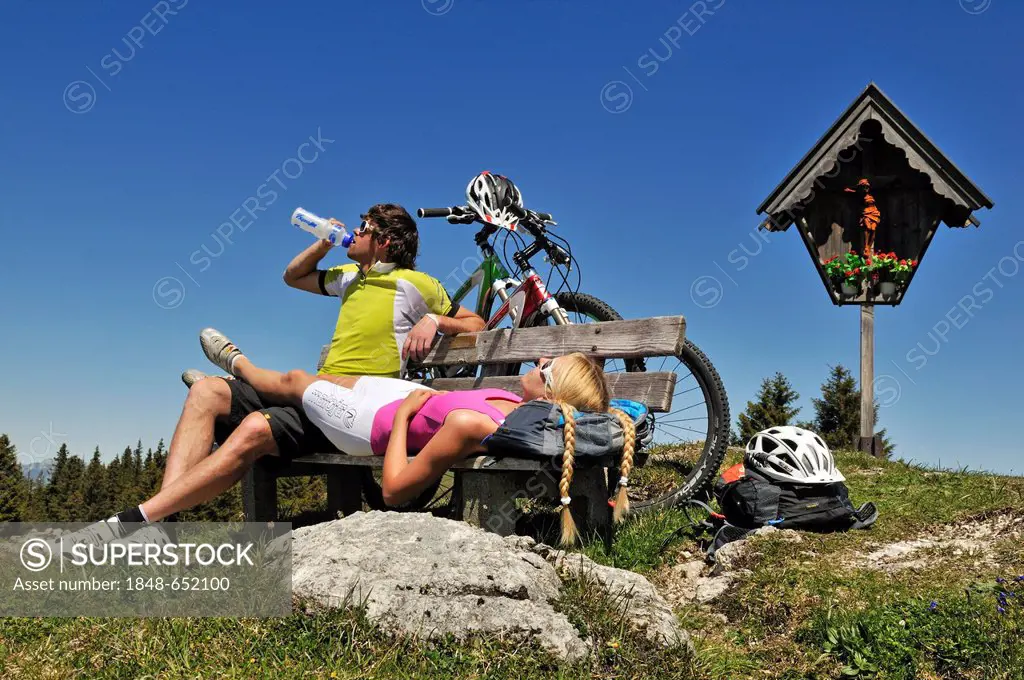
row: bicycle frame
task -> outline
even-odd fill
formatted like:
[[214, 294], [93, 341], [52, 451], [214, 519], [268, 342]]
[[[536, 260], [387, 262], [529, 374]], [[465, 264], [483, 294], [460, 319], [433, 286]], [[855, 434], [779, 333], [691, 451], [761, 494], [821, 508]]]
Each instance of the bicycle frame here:
[[[480, 265], [451, 298], [454, 303], [460, 304], [475, 287], [480, 287], [476, 308], [476, 313], [487, 321], [486, 330], [493, 330], [507, 317], [511, 316], [513, 328], [517, 328], [540, 312], [550, 315], [559, 326], [570, 323], [568, 316], [546, 289], [543, 280], [531, 268], [524, 271], [526, 278], [522, 281], [511, 277], [501, 261], [489, 246], [481, 246], [484, 258]], [[502, 300], [502, 305], [488, 318], [495, 296]], [[516, 286], [513, 291], [508, 290], [509, 284]]]

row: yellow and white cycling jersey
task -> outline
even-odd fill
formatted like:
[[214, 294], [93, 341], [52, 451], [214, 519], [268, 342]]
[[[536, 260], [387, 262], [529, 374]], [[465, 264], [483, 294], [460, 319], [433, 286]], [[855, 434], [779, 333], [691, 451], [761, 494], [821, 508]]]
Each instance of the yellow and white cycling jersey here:
[[319, 284], [322, 294], [341, 298], [341, 306], [335, 331], [321, 372], [336, 375], [361, 375], [399, 377], [405, 365], [400, 353], [406, 337], [416, 323], [426, 314], [452, 315], [455, 310], [447, 293], [439, 281], [422, 272], [398, 268], [392, 263], [378, 262], [363, 276], [357, 264], [346, 264], [321, 272]]

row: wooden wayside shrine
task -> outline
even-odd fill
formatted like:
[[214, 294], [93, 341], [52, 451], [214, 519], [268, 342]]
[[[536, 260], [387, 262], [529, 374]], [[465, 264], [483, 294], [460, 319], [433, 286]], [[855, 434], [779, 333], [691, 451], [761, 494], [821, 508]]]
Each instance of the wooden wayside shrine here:
[[[931, 242], [942, 223], [953, 228], [981, 225], [973, 211], [993, 207], [993, 202], [929, 140], [873, 82], [854, 101], [758, 207], [757, 214], [766, 216], [759, 227], [771, 231], [785, 231], [795, 225], [833, 305], [861, 305], [861, 433], [854, 446], [878, 454], [879, 441], [874, 435], [873, 359], [874, 349], [874, 304], [899, 305], [903, 300]], [[877, 265], [880, 254], [894, 253], [897, 262], [917, 263], [909, 271], [897, 275], [884, 269], [859, 271], [856, 279], [829, 278], [825, 263], [852, 252]]]

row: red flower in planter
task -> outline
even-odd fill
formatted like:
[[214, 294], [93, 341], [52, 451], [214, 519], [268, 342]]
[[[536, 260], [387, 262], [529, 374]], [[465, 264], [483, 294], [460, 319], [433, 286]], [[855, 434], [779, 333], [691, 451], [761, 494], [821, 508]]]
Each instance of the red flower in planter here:
[[858, 267], [853, 270], [853, 274], [858, 275], [856, 274], [860, 274], [860, 268]]

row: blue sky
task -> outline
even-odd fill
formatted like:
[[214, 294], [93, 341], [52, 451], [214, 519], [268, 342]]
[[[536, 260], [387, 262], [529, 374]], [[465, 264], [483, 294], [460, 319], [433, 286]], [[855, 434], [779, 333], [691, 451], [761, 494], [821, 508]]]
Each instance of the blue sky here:
[[[1020, 472], [1021, 354], [1024, 243], [1019, 86], [1023, 5], [1005, 0], [744, 3], [708, 0], [702, 19], [682, 2], [571, 2], [567, 0], [409, 0], [356, 3], [171, 0], [151, 6], [103, 2], [35, 3], [19, 0], [0, 5], [0, 62], [3, 66], [0, 308], [0, 424], [29, 459], [51, 456], [62, 440], [84, 457], [98, 444], [107, 458], [140, 438], [148, 446], [170, 436], [186, 393], [177, 376], [185, 367], [208, 367], [196, 339], [202, 326], [216, 325], [268, 367], [311, 369], [336, 320], [334, 302], [286, 288], [280, 273], [309, 238], [287, 224], [296, 205], [351, 222], [372, 202], [395, 201], [412, 208], [460, 203], [467, 179], [484, 168], [511, 175], [532, 207], [554, 213], [582, 264], [583, 290], [603, 298], [627, 317], [684, 313], [690, 335], [718, 366], [737, 414], [765, 377], [780, 370], [792, 380], [807, 418], [831, 363], [858, 369], [858, 310], [831, 306], [795, 232], [758, 235], [755, 208], [868, 82], [874, 80], [996, 203], [977, 229], [940, 229], [902, 306], [876, 309], [876, 364], [886, 405], [880, 414], [902, 457], [933, 464]], [[420, 268], [446, 280], [474, 250], [470, 230], [423, 220]], [[979, 284], [990, 291], [972, 318], [946, 314]], [[695, 280], [718, 279], [717, 305], [690, 297]]]

